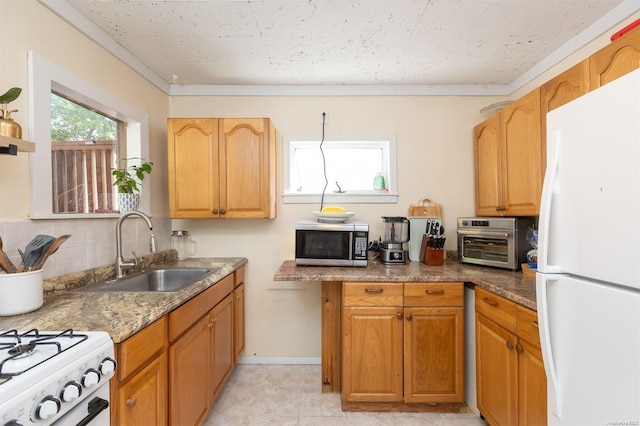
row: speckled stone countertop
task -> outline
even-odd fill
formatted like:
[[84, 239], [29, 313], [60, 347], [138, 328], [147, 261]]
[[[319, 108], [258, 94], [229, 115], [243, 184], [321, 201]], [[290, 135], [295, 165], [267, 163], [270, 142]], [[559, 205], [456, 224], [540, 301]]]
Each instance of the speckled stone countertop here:
[[82, 286], [105, 278], [104, 274], [113, 276], [113, 268], [101, 274], [98, 267], [90, 273], [77, 273], [77, 280], [66, 279], [45, 280], [45, 301], [42, 307], [36, 311], [16, 316], [0, 317], [0, 330], [8, 330], [12, 329], [25, 330], [36, 328], [43, 330], [65, 330], [70, 328], [80, 331], [88, 330], [109, 332], [114, 342], [119, 343], [208, 288], [247, 263], [247, 258], [196, 258], [169, 263], [165, 266], [202, 267], [220, 268], [205, 278], [177, 291], [136, 293], [130, 292], [82, 292], [75, 288], [79, 281]]
[[432, 266], [417, 262], [409, 262], [403, 265], [385, 265], [375, 260], [369, 260], [367, 267], [337, 267], [297, 266], [293, 260], [284, 262], [274, 276], [274, 281], [356, 281], [373, 282], [377, 281], [396, 282], [465, 282], [481, 287], [521, 305], [536, 311], [536, 299], [535, 276], [525, 275], [520, 271], [515, 272], [494, 268], [463, 264], [456, 261], [448, 260], [441, 266]]

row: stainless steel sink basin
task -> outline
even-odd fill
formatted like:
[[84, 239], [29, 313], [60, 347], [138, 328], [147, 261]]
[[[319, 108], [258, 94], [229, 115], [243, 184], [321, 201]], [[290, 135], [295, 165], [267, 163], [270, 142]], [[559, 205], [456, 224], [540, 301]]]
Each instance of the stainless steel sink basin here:
[[78, 291], [111, 292], [167, 292], [176, 291], [189, 285], [220, 269], [215, 267], [210, 268], [198, 267], [188, 268], [168, 268], [150, 269], [114, 280], [89, 285], [78, 289]]

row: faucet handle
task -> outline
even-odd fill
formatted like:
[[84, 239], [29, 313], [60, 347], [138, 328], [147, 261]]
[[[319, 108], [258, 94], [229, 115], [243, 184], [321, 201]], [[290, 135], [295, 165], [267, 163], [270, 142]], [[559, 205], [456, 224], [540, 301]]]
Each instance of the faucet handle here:
[[134, 269], [138, 267], [139, 266], [139, 262], [137, 257], [135, 251], [132, 251], [133, 261], [134, 265], [133, 266]]

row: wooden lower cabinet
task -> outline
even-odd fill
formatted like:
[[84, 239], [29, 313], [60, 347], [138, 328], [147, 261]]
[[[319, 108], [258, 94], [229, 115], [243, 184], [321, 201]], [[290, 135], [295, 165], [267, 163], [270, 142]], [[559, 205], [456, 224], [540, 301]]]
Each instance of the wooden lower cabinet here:
[[346, 282], [343, 288], [342, 347], [342, 389], [343, 409], [350, 410], [415, 411], [454, 411], [463, 400], [463, 283], [354, 283]]
[[546, 376], [543, 365], [537, 329], [537, 316], [535, 312], [482, 289], [476, 288], [476, 347], [477, 401], [478, 408], [490, 425], [547, 425], [547, 407]]
[[229, 376], [234, 366], [234, 346], [233, 337], [234, 333], [233, 318], [233, 294], [230, 294], [210, 312], [209, 317], [210, 372], [209, 376], [210, 382], [209, 386], [210, 398], [210, 403], [212, 403]]
[[233, 294], [234, 299], [233, 303], [234, 323], [234, 365], [237, 364], [239, 356], [244, 352], [245, 346], [245, 285], [243, 280], [235, 287]]
[[166, 343], [166, 318], [163, 317], [124, 341], [116, 345], [117, 379], [111, 380], [111, 423], [115, 425], [144, 425], [148, 424], [161, 425], [167, 424], [168, 402], [167, 397], [168, 389]]

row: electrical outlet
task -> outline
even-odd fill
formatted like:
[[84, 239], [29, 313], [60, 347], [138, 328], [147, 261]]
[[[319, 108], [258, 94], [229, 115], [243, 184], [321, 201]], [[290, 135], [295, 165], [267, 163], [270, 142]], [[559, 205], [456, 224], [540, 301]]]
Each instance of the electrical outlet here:
[[322, 111], [321, 114], [321, 124], [328, 124], [328, 112], [326, 111]]

